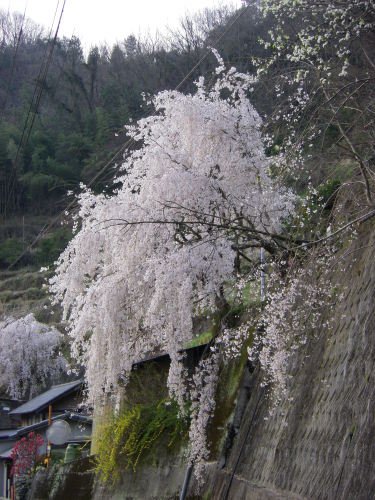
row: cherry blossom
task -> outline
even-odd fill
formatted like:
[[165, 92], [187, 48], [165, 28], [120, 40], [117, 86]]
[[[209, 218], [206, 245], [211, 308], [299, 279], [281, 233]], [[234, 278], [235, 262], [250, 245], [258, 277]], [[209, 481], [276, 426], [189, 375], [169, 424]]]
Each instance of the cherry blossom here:
[[[233, 274], [236, 257], [236, 244], [257, 241], [258, 246], [272, 241], [272, 234], [279, 231], [282, 219], [293, 209], [293, 195], [270, 178], [260, 130], [261, 119], [249, 102], [247, 92], [253, 82], [248, 75], [240, 74], [233, 68], [225, 72], [220, 61], [219, 76], [211, 88], [206, 88], [203, 77], [198, 80], [196, 95], [184, 95], [175, 91], [163, 91], [153, 98], [156, 115], [140, 120], [136, 125], [127, 127], [128, 133], [140, 146], [125, 158], [118, 181], [122, 184], [114, 196], [97, 195], [85, 188], [79, 198], [80, 209], [76, 217], [77, 233], [58, 260], [56, 274], [51, 281], [51, 288], [57, 302], [62, 304], [72, 342], [72, 354], [85, 366], [90, 399], [94, 400], [106, 393], [113, 393], [134, 362], [143, 358], [146, 353], [163, 351], [170, 354], [172, 361], [171, 373], [184, 372], [178, 366], [178, 352], [193, 336], [192, 318], [215, 308], [220, 287]], [[175, 392], [176, 376], [170, 376], [171, 393]]]
[[66, 362], [59, 352], [61, 340], [61, 335], [56, 328], [41, 323], [36, 320], [32, 313], [18, 319], [7, 317], [0, 322], [0, 384], [11, 397], [18, 398], [35, 395], [49, 382], [57, 381], [65, 370]]

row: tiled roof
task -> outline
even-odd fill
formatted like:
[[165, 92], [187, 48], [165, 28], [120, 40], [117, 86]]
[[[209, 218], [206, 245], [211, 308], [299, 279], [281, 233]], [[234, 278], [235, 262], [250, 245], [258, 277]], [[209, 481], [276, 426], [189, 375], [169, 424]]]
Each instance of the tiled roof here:
[[0, 453], [0, 459], [10, 459], [11, 457], [12, 452], [13, 448], [13, 447], [10, 448]]
[[70, 393], [79, 388], [82, 383], [82, 379], [63, 384], [53, 386], [48, 390], [39, 395], [20, 406], [8, 413], [11, 415], [21, 415], [40, 411], [45, 408], [51, 403]]
[[[40, 422], [30, 425], [16, 429], [12, 429], [1, 431], [0, 439], [17, 439], [22, 436], [29, 433], [29, 432], [41, 429], [45, 427], [48, 427], [49, 423], [48, 419], [47, 419]], [[69, 420], [83, 423], [88, 425], [92, 424], [92, 418], [88, 416], [82, 415], [77, 414], [72, 412], [66, 412], [62, 414], [52, 417], [51, 421], [62, 420]]]

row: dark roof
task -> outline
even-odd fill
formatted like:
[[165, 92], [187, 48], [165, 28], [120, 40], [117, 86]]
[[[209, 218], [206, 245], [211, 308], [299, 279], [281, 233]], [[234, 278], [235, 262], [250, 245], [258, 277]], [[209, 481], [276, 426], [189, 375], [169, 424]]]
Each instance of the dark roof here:
[[1, 453], [0, 454], [0, 459], [3, 459], [10, 460], [13, 449], [13, 447], [12, 447], [7, 450], [5, 450]]
[[3, 437], [8, 437], [10, 434], [15, 432], [17, 430], [13, 428], [12, 429], [8, 429], [0, 430], [0, 440]]
[[[143, 358], [136, 361], [131, 366], [137, 366], [145, 364], [152, 362], [160, 361], [165, 358], [170, 357], [168, 353], [164, 352], [160, 352], [156, 353], [149, 352], [144, 355]], [[199, 352], [205, 349], [209, 344], [209, 342], [204, 342], [195, 346], [188, 347], [178, 350], [179, 353], [186, 353], [188, 354], [194, 352]]]
[[53, 402], [73, 392], [79, 388], [83, 383], [82, 379], [80, 379], [75, 381], [63, 384], [52, 386], [50, 389], [43, 393], [30, 400], [24, 404], [9, 412], [10, 415], [20, 415], [39, 412], [48, 406]]
[[[45, 427], [48, 427], [49, 423], [48, 419], [47, 419], [40, 422], [17, 429], [11, 429], [6, 431], [2, 431], [0, 435], [0, 439], [16, 439], [35, 430], [41, 429]], [[51, 421], [60, 420], [68, 420], [82, 422], [80, 423], [92, 424], [92, 418], [87, 416], [81, 415], [71, 412], [66, 412], [63, 414], [52, 417]]]

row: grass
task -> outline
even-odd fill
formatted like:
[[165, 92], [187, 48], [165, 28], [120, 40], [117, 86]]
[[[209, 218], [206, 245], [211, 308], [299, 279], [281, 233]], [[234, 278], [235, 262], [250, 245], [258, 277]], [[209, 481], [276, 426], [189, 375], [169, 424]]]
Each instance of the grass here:
[[49, 301], [47, 290], [42, 287], [51, 274], [51, 272], [45, 272], [41, 273], [39, 267], [29, 266], [21, 269], [0, 272], [0, 311], [6, 315], [10, 315], [19, 317], [27, 314], [33, 312], [37, 319], [45, 323], [57, 322], [60, 315], [59, 307], [52, 307]]

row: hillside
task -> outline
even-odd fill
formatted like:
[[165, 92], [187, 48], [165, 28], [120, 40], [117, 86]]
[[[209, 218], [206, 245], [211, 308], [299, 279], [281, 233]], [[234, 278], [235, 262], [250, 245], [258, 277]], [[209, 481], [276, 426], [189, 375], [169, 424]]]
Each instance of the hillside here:
[[[89, 459], [36, 472], [36, 458], [23, 479], [36, 499], [63, 498], [73, 481], [82, 499], [116, 498], [288, 499], [372, 499], [374, 439], [372, 381], [374, 344], [373, 327], [375, 180], [375, 60], [375, 4], [366, 0], [323, 2], [318, 0], [245, 1], [238, 10], [223, 6], [186, 17], [168, 37], [152, 40], [131, 36], [111, 47], [93, 47], [85, 57], [78, 37], [52, 40], [26, 19], [17, 41], [4, 35], [0, 56], [2, 111], [0, 127], [0, 295], [0, 387], [14, 398], [37, 392], [54, 374], [54, 366], [82, 374], [86, 409], [93, 412], [94, 429]], [[0, 13], [0, 26], [18, 27], [21, 18]], [[39, 363], [39, 345], [44, 345], [43, 363]]]

